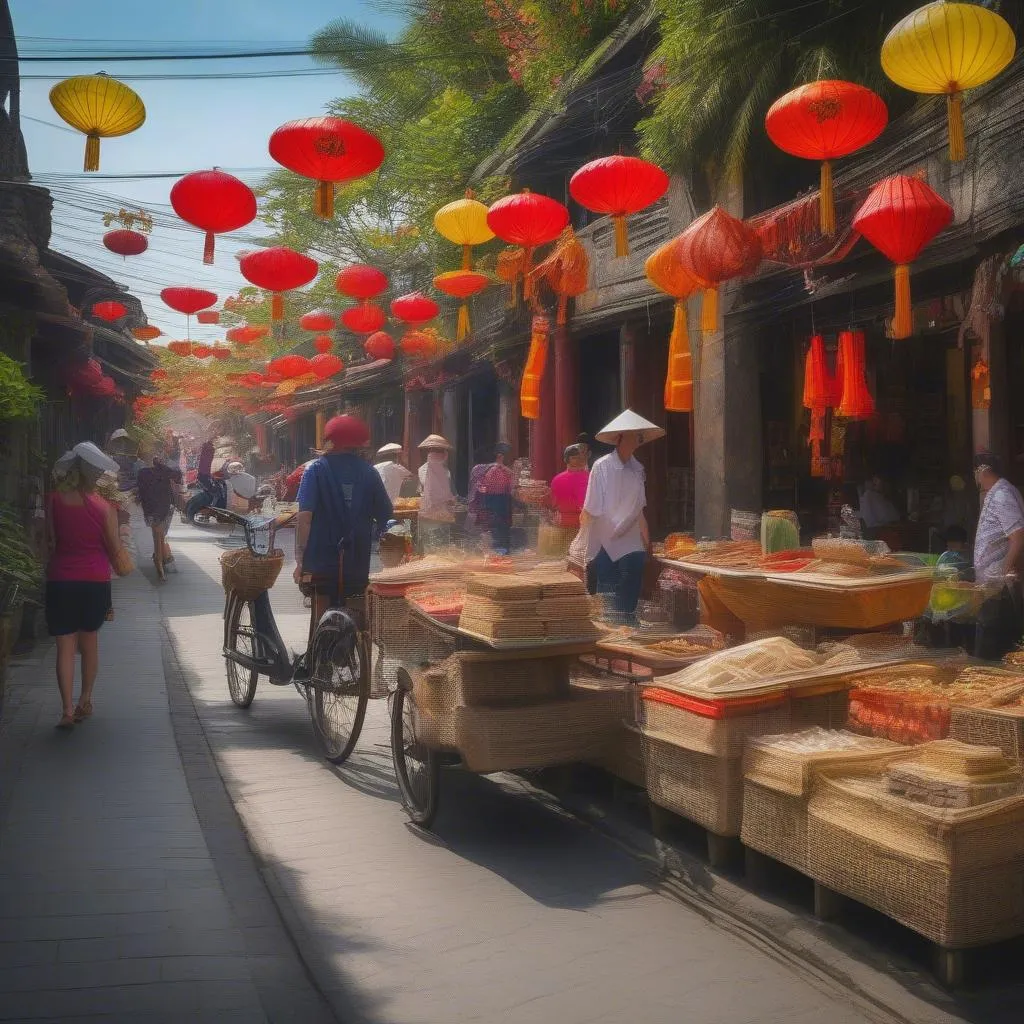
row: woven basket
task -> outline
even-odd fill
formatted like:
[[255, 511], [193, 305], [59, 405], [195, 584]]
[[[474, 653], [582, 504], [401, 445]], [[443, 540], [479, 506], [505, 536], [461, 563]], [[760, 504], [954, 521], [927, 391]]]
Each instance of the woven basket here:
[[222, 585], [226, 593], [234, 592], [245, 601], [253, 600], [273, 586], [279, 576], [284, 560], [284, 552], [277, 548], [272, 554], [260, 557], [253, 555], [247, 547], [226, 552], [221, 557]]
[[403, 594], [382, 594], [372, 587], [368, 592], [370, 617], [373, 643], [380, 646], [385, 656], [405, 661], [415, 661], [420, 653], [419, 640], [411, 635], [410, 624], [411, 613], [410, 608]]
[[612, 775], [642, 789], [646, 783], [643, 750], [643, 737], [639, 729], [623, 722], [608, 745], [607, 751], [602, 755], [594, 759], [591, 763]]
[[1024, 708], [1011, 709], [983, 709], [953, 706], [951, 713], [949, 737], [972, 744], [998, 747], [1006, 757], [1018, 763], [1024, 762]]
[[803, 873], [807, 872], [807, 853], [808, 819], [806, 799], [782, 793], [746, 779], [744, 783], [742, 821], [740, 837], [745, 845]]

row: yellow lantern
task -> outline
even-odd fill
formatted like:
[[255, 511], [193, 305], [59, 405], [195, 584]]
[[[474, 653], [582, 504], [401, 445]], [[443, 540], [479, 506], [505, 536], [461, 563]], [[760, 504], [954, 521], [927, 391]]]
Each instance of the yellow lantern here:
[[462, 270], [471, 270], [471, 246], [487, 243], [495, 237], [487, 223], [488, 207], [475, 199], [472, 189], [467, 189], [464, 198], [445, 205], [436, 212], [434, 218], [435, 228], [442, 237], [463, 248]]
[[914, 11], [895, 25], [886, 37], [881, 50], [881, 64], [886, 75], [899, 86], [915, 93], [947, 96], [950, 156], [955, 162], [965, 158], [965, 147], [961, 94], [963, 90], [980, 86], [996, 77], [1013, 59], [1016, 42], [1011, 26], [996, 13], [975, 4], [938, 0]]
[[56, 84], [49, 94], [51, 105], [63, 120], [87, 136], [84, 165], [85, 172], [99, 170], [100, 138], [125, 135], [138, 129], [145, 121], [145, 107], [140, 97], [127, 85], [102, 73], [72, 77]]

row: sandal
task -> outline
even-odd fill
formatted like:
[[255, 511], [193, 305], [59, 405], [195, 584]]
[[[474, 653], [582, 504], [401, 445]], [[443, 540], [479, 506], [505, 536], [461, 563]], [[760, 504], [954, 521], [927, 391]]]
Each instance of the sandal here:
[[72, 730], [75, 724], [75, 719], [73, 715], [62, 715], [60, 720], [57, 724], [55, 728], [66, 731]]
[[91, 716], [93, 712], [93, 708], [91, 700], [83, 703], [80, 702], [76, 707], [74, 713], [74, 722], [79, 723]]
[[162, 581], [165, 580], [165, 571], [163, 561], [155, 554], [152, 556], [154, 565], [156, 569], [158, 579]]

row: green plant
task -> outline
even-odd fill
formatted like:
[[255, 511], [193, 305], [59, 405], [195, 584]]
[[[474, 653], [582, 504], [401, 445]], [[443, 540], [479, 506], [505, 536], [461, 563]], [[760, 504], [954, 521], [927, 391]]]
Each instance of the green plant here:
[[0, 591], [11, 589], [13, 584], [24, 593], [35, 594], [41, 589], [42, 568], [32, 549], [28, 534], [15, 512], [10, 506], [0, 505]]
[[39, 404], [44, 398], [43, 391], [30, 383], [25, 376], [20, 364], [6, 355], [0, 353], [0, 420], [32, 419], [35, 415]]

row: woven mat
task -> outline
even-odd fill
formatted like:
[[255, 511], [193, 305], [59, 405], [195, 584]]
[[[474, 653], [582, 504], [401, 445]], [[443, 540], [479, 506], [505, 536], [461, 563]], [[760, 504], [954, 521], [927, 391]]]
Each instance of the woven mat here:
[[541, 587], [543, 598], [583, 597], [587, 596], [585, 585], [580, 579], [571, 573], [559, 571], [555, 572], [550, 572], [542, 570], [535, 571], [523, 574], [520, 578], [524, 579]]
[[508, 619], [544, 619], [539, 613], [540, 602], [536, 600], [498, 600], [474, 595], [471, 599], [469, 610], [471, 617], [475, 619], [496, 621]]
[[545, 622], [545, 634], [550, 638], [598, 638], [599, 632], [588, 617], [580, 619], [564, 619]]
[[510, 619], [497, 621], [477, 618], [464, 611], [459, 622], [460, 628], [468, 632], [483, 635], [493, 639], [524, 640], [534, 639], [542, 640], [546, 637], [544, 623], [538, 619]]
[[571, 618], [575, 619], [590, 618], [591, 614], [591, 602], [588, 596], [581, 597], [543, 598], [538, 604], [538, 616], [545, 620], [565, 618]]
[[538, 600], [541, 595], [541, 588], [535, 581], [531, 581], [526, 574], [517, 576], [492, 573], [476, 573], [467, 578], [467, 594], [477, 596], [486, 597], [499, 602], [510, 601], [523, 601]]

